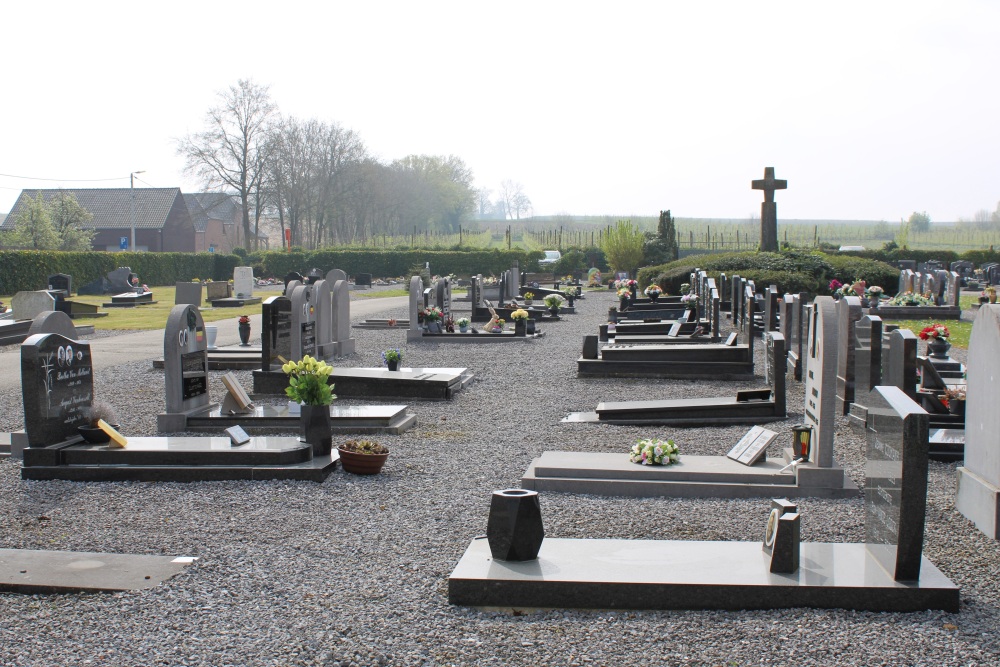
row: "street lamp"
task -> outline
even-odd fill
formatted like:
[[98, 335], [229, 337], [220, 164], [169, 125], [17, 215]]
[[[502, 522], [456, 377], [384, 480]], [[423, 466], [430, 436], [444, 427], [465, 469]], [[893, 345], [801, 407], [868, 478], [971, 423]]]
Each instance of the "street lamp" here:
[[131, 207], [131, 248], [132, 252], [136, 252], [136, 235], [135, 231], [136, 221], [136, 199], [134, 189], [134, 176], [137, 174], [145, 173], [144, 170], [130, 172]]

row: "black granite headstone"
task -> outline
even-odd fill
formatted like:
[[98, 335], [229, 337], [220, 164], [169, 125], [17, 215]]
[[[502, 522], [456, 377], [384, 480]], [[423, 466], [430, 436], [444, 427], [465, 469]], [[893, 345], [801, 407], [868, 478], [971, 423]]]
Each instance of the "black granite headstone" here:
[[582, 355], [584, 359], [598, 359], [599, 343], [599, 337], [594, 335], [586, 335], [584, 338], [583, 351]]
[[273, 369], [275, 365], [280, 367], [284, 362], [279, 360], [279, 356], [286, 361], [292, 360], [291, 341], [292, 326], [291, 315], [291, 300], [283, 296], [275, 296], [265, 300], [262, 305], [262, 370], [268, 371]]
[[107, 279], [109, 283], [109, 290], [114, 294], [119, 294], [134, 291], [138, 278], [132, 271], [130, 267], [120, 267], [107, 274]]
[[303, 280], [304, 284], [312, 285], [318, 281], [325, 278], [325, 274], [319, 268], [313, 268], [308, 271]]
[[72, 296], [72, 278], [69, 274], [55, 274], [48, 277], [48, 290], [61, 290], [65, 292], [65, 296]]
[[23, 404], [28, 445], [32, 447], [56, 444], [78, 434], [77, 427], [89, 424], [85, 414], [93, 399], [93, 381], [90, 345], [83, 341], [76, 341], [57, 334], [35, 334], [27, 338], [21, 345], [21, 379]]
[[291, 271], [284, 277], [283, 282], [286, 297], [288, 295], [287, 286], [289, 282], [293, 281], [298, 281], [304, 284], [305, 280], [303, 276], [299, 272]]
[[357, 273], [355, 279], [355, 286], [372, 286], [372, 273]]
[[897, 387], [878, 386], [870, 393], [867, 428], [868, 435], [865, 492], [866, 526], [866, 548], [876, 561], [896, 580], [913, 581], [919, 579], [925, 519], [928, 465], [928, 414]]

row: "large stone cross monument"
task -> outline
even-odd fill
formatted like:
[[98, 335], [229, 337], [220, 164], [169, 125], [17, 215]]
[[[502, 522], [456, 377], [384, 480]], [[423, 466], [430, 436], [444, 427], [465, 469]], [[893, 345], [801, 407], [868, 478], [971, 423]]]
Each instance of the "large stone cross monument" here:
[[752, 180], [752, 189], [763, 190], [765, 197], [761, 210], [761, 226], [760, 251], [778, 252], [778, 242], [776, 212], [776, 204], [774, 200], [774, 190], [787, 189], [787, 181], [774, 179], [774, 167], [766, 167], [764, 179]]

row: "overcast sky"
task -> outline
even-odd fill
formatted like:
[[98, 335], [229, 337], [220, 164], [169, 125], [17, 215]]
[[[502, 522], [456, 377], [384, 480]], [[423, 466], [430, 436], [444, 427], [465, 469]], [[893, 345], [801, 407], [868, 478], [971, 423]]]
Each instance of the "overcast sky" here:
[[744, 218], [759, 212], [762, 195], [749, 186], [770, 165], [789, 187], [776, 195], [779, 218], [898, 220], [920, 210], [941, 222], [996, 208], [1000, 197], [1000, 38], [1000, 1], [727, 2], [448, 1], [398, 2], [91, 2], [3, 3], [0, 48], [4, 100], [0, 112], [0, 213], [8, 210], [22, 187], [128, 187], [130, 171], [143, 170], [138, 184], [198, 191], [199, 181], [184, 174], [175, 139], [200, 128], [219, 91], [245, 77], [268, 86], [282, 114], [335, 122], [358, 133], [373, 154], [387, 161], [411, 154], [455, 154], [474, 171], [477, 186], [496, 189], [504, 178], [521, 183], [537, 214], [652, 214], [670, 208], [675, 216]]

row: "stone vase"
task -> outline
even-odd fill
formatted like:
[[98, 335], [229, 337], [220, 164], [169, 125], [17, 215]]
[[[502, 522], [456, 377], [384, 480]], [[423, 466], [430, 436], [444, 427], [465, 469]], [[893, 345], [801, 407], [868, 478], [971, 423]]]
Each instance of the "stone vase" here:
[[433, 334], [438, 334], [442, 333], [441, 324], [440, 322], [435, 321], [433, 322], [427, 322], [426, 324], [427, 332]]
[[878, 308], [880, 300], [880, 296], [874, 295], [869, 297], [869, 306], [872, 308]]
[[515, 336], [524, 337], [526, 334], [526, 324], [525, 320], [515, 320], [514, 330]]
[[948, 351], [952, 345], [946, 340], [931, 339], [933, 340], [928, 341], [927, 352], [928, 357], [939, 359], [948, 359]]
[[558, 317], [559, 312], [560, 308], [559, 306], [554, 306], [549, 308], [549, 310], [550, 314], [554, 317]]
[[300, 433], [302, 441], [312, 445], [313, 457], [330, 455], [332, 445], [332, 431], [329, 405], [302, 405], [300, 416]]
[[957, 399], [949, 399], [948, 404], [949, 413], [953, 415], [965, 417], [966, 412], [966, 401]]
[[525, 321], [525, 331], [526, 335], [534, 335], [536, 332], [536, 323], [534, 319], [530, 318]]
[[526, 561], [536, 559], [544, 537], [544, 531], [540, 509], [538, 492], [521, 489], [507, 489], [493, 492], [491, 502], [487, 528], [487, 537], [493, 559], [508, 561]]
[[245, 324], [238, 324], [238, 331], [240, 339], [240, 346], [249, 346], [249, 340], [251, 331], [251, 327], [249, 323]]
[[658, 302], [659, 296], [660, 298], [660, 293], [651, 293], [647, 296], [649, 296], [650, 301], [654, 303]]
[[389, 371], [398, 371], [400, 362], [397, 358], [397, 360], [387, 360], [386, 364]]

